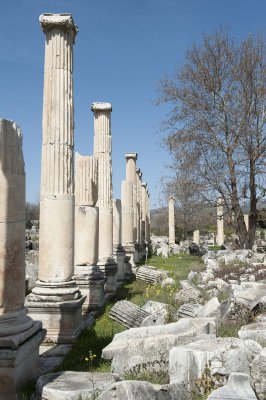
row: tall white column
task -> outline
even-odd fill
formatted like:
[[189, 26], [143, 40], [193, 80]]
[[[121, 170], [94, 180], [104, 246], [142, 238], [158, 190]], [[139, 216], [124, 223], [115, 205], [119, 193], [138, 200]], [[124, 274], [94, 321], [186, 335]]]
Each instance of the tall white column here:
[[224, 204], [223, 198], [218, 198], [217, 203], [217, 231], [216, 244], [220, 246], [224, 244], [224, 206], [223, 208]]
[[[81, 314], [81, 307], [83, 299], [78, 288], [72, 279], [74, 272], [74, 118], [72, 73], [73, 69], [73, 46], [77, 28], [70, 14], [41, 14], [40, 19], [41, 27], [45, 34], [44, 94], [43, 103], [43, 130], [41, 176], [40, 217], [39, 262], [39, 280], [33, 294], [28, 297], [30, 313], [34, 318], [42, 320], [48, 336], [51, 340], [61, 342], [71, 342], [79, 333], [82, 325]], [[67, 307], [68, 313], [73, 315], [71, 323], [64, 307]], [[53, 319], [49, 316], [53, 311]]]
[[98, 161], [98, 198], [97, 205], [99, 208], [99, 259], [98, 264], [100, 268], [105, 274], [107, 278], [105, 289], [106, 293], [110, 293], [116, 291], [117, 280], [116, 276], [117, 270], [117, 265], [113, 256], [113, 215], [112, 192], [112, 155], [111, 132], [111, 115], [112, 107], [110, 103], [96, 102], [92, 104], [91, 109], [94, 114], [94, 156]]
[[27, 314], [27, 310], [24, 306], [25, 294], [25, 180], [24, 163], [22, 149], [22, 135], [18, 126], [12, 121], [0, 119], [0, 396], [2, 400], [13, 400], [17, 399], [19, 389], [24, 384], [26, 380], [31, 378], [38, 366], [39, 345], [43, 339], [44, 333], [41, 329], [42, 325], [40, 321], [33, 321]]
[[169, 215], [169, 245], [174, 245], [175, 243], [175, 216], [174, 203], [174, 199], [173, 197], [169, 197], [168, 211]]

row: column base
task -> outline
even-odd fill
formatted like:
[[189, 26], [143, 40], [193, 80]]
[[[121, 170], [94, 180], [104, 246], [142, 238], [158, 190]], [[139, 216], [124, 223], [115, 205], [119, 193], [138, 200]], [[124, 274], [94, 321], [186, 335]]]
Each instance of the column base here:
[[114, 258], [109, 257], [107, 258], [102, 258], [102, 259], [98, 261], [97, 265], [103, 273], [106, 279], [104, 290], [105, 294], [111, 295], [115, 293], [117, 288], [117, 272], [118, 266]]
[[75, 266], [75, 275], [73, 278], [78, 286], [82, 295], [82, 296], [86, 297], [84, 302], [82, 306], [82, 312], [85, 314], [91, 311], [97, 310], [104, 305], [104, 288], [105, 280], [103, 272], [99, 268], [98, 266]]
[[82, 296], [74, 281], [55, 283], [46, 283], [38, 281], [36, 286], [33, 290], [31, 294], [26, 297], [26, 303], [29, 310], [29, 316], [34, 319], [42, 321], [44, 329], [47, 329], [46, 341], [51, 341], [55, 343], [73, 343], [80, 333], [83, 327], [82, 314], [82, 306], [85, 300]]
[[17, 335], [6, 337], [1, 337], [0, 342], [0, 394], [1, 400], [17, 400], [19, 397], [19, 393], [27, 381], [34, 377], [34, 373], [38, 370], [39, 362], [39, 347], [45, 336], [45, 330], [41, 330], [41, 321], [35, 321], [29, 330]]

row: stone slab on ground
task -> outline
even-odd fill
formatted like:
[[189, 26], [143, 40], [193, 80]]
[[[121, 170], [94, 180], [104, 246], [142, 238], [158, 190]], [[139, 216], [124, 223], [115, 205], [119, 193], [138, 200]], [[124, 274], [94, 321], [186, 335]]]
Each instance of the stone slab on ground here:
[[113, 400], [111, 399], [120, 400], [185, 400], [191, 400], [191, 396], [182, 386], [169, 384], [170, 385], [154, 385], [148, 382], [144, 381], [135, 381], [126, 381], [118, 382], [112, 385], [111, 388], [103, 392], [98, 398], [98, 400]]
[[149, 327], [132, 328], [123, 332], [116, 334], [113, 339], [111, 343], [102, 350], [102, 357], [105, 359], [111, 360], [119, 351], [125, 348], [136, 340], [144, 339], [146, 338], [167, 335], [174, 335], [178, 337], [190, 337], [197, 336], [203, 334], [215, 334], [216, 330], [215, 322], [214, 318], [183, 318], [177, 322], [169, 324]]
[[232, 373], [229, 377], [228, 384], [220, 388], [213, 391], [207, 400], [256, 400], [257, 398], [250, 384], [250, 379], [249, 375], [242, 373]]
[[107, 389], [119, 379], [114, 375], [110, 373], [100, 373], [66, 371], [62, 372], [54, 373], [44, 375], [39, 378], [36, 385], [37, 400], [69, 400], [86, 399], [93, 395], [97, 391], [101, 392]]
[[116, 303], [111, 309], [109, 315], [110, 318], [123, 325], [127, 328], [139, 327], [144, 319], [152, 314], [147, 311], [146, 311], [138, 306], [126, 300], [122, 300], [117, 302]]

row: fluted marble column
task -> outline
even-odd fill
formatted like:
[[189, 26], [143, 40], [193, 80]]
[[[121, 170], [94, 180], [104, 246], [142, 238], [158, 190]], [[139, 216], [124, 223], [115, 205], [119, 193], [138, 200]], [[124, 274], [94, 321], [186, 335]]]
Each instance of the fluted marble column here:
[[[30, 313], [33, 317], [42, 319], [44, 326], [47, 330], [47, 336], [54, 341], [63, 342], [70, 342], [79, 334], [81, 327], [81, 305], [84, 300], [78, 288], [72, 279], [74, 271], [74, 121], [72, 73], [73, 69], [73, 45], [77, 30], [71, 14], [41, 14], [40, 19], [41, 26], [46, 36], [45, 47], [43, 123], [41, 178], [39, 265], [39, 273], [37, 287], [33, 289], [33, 295], [28, 296]], [[53, 319], [49, 316], [53, 311]], [[72, 318], [71, 322], [69, 316], [72, 312]]]
[[92, 156], [82, 156], [76, 152], [75, 163], [75, 245], [75, 265], [96, 265], [98, 260], [98, 223], [99, 211], [96, 205], [98, 194], [97, 188], [98, 180], [98, 160]]
[[216, 244], [220, 246], [224, 244], [224, 217], [223, 219], [224, 213], [224, 203], [223, 198], [218, 198], [217, 203], [217, 231]]
[[82, 156], [76, 152], [75, 159], [75, 259], [74, 278], [79, 287], [82, 294], [86, 298], [82, 308], [84, 313], [100, 308], [104, 302], [104, 276], [97, 265], [98, 260], [99, 220], [99, 211], [96, 205], [98, 194], [98, 162], [96, 158], [92, 156]]
[[137, 153], [125, 153], [126, 163], [126, 180], [122, 182], [122, 193], [121, 197], [122, 205], [122, 243], [128, 257], [130, 257], [130, 262], [132, 267], [135, 267], [135, 262], [134, 258], [135, 250], [135, 237], [136, 227], [134, 226], [135, 218], [134, 220], [135, 212], [134, 214], [136, 197], [135, 195], [136, 191], [136, 167]]
[[40, 321], [33, 321], [27, 314], [27, 310], [24, 306], [25, 294], [25, 180], [24, 163], [22, 149], [22, 135], [18, 126], [12, 121], [0, 119], [0, 396], [2, 400], [17, 400], [17, 392], [27, 379], [30, 379], [38, 366], [39, 345], [43, 339], [44, 333], [41, 329], [42, 325]]
[[174, 245], [175, 243], [175, 216], [174, 203], [174, 199], [173, 197], [169, 197], [168, 211], [169, 215], [169, 245]]
[[105, 287], [105, 293], [111, 293], [115, 292], [117, 285], [117, 264], [113, 256], [113, 215], [112, 192], [112, 154], [111, 131], [111, 115], [112, 107], [110, 103], [96, 102], [92, 104], [91, 109], [94, 114], [94, 156], [98, 161], [98, 198], [97, 205], [99, 208], [99, 257], [98, 265], [105, 275], [107, 279]]

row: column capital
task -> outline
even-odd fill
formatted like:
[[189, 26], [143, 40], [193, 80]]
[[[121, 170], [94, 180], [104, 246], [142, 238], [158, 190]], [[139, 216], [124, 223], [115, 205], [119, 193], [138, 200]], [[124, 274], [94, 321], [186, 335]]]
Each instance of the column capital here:
[[138, 175], [141, 180], [143, 174], [140, 169], [141, 168], [136, 168], [136, 172]]
[[170, 200], [174, 201], [175, 199], [173, 196], [169, 196], [168, 200], [170, 201]]
[[138, 157], [137, 153], [132, 153], [134, 152], [131, 153], [127, 152], [129, 153], [125, 153], [125, 157], [126, 161], [128, 159], [133, 159], [137, 160], [137, 155]]
[[111, 103], [103, 102], [93, 102], [91, 106], [91, 110], [92, 112], [107, 111], [112, 112], [112, 107]]
[[59, 14], [45, 13], [40, 15], [39, 20], [42, 29], [44, 33], [45, 33], [54, 29], [58, 29], [66, 31], [73, 31], [74, 36], [78, 33], [78, 28], [75, 24], [73, 18], [71, 14]]

